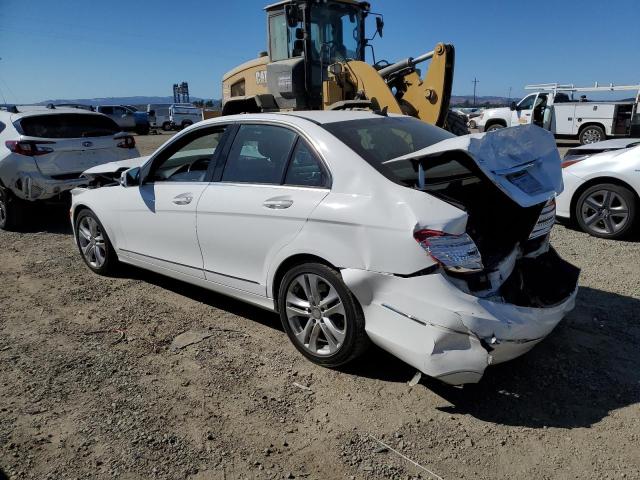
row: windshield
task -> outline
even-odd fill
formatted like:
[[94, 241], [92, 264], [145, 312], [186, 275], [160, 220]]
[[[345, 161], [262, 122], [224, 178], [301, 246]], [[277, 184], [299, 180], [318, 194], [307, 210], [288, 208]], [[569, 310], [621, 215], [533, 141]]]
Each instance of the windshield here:
[[360, 40], [361, 25], [362, 21], [360, 7], [339, 3], [321, 3], [311, 9], [310, 27], [311, 33], [311, 60], [321, 60], [325, 65], [348, 59], [362, 60], [362, 46]]
[[381, 117], [378, 118], [355, 120], [324, 124], [323, 127], [343, 142], [386, 177], [398, 183], [406, 185], [413, 185], [417, 179], [417, 170], [410, 160], [394, 162], [385, 164], [386, 161], [395, 158], [417, 151], [436, 143], [455, 136], [449, 132], [411, 117]]

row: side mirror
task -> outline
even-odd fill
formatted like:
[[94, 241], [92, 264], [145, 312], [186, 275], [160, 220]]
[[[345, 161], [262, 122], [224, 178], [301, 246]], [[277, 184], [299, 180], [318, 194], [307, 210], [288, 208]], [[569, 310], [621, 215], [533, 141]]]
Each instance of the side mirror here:
[[119, 182], [122, 187], [128, 187], [135, 186], [140, 184], [140, 167], [136, 167], [123, 171], [121, 174]]
[[517, 110], [517, 106], [515, 101], [512, 101], [510, 106], [510, 110], [514, 111]]
[[383, 19], [381, 16], [376, 16], [376, 31], [380, 37], [383, 37], [384, 20]]
[[287, 23], [289, 27], [293, 28], [297, 26], [300, 22], [300, 11], [296, 5], [285, 5], [285, 14]]

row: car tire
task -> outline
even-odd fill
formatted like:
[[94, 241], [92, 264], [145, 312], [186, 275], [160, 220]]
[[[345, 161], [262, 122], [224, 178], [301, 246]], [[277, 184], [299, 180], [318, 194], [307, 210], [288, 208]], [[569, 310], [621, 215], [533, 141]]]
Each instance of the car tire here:
[[140, 128], [142, 129], [139, 129], [135, 132], [139, 135], [148, 135], [150, 131], [150, 128]]
[[183, 129], [187, 128], [192, 125], [193, 125], [193, 122], [189, 121], [184, 121], [183, 123], [182, 121], [181, 128]]
[[79, 251], [86, 265], [95, 273], [102, 275], [107, 275], [113, 272], [116, 268], [118, 264], [118, 260], [109, 238], [103, 226], [95, 214], [90, 209], [84, 209], [77, 214], [74, 226], [76, 241]]
[[579, 141], [581, 145], [596, 143], [602, 141], [606, 139], [606, 135], [604, 129], [597, 125], [588, 125], [581, 130], [579, 134]]
[[490, 127], [485, 128], [485, 132], [489, 132], [494, 131], [501, 129], [506, 128], [505, 126], [499, 123], [494, 123], [489, 126]]
[[635, 194], [627, 188], [616, 184], [605, 183], [591, 186], [583, 192], [575, 203], [574, 216], [580, 228], [585, 232], [593, 236], [601, 238], [614, 239], [622, 238], [629, 234], [632, 230], [636, 219], [638, 206]]
[[165, 131], [171, 131], [172, 129], [172, 124], [169, 122], [164, 122], [162, 125], [162, 129]]
[[317, 364], [327, 367], [336, 367], [346, 364], [361, 355], [371, 343], [365, 331], [365, 319], [361, 308], [337, 271], [321, 263], [306, 263], [291, 268], [284, 276], [279, 288], [278, 303], [283, 328], [296, 348], [307, 358]]
[[455, 112], [449, 109], [446, 119], [444, 129], [458, 136], [466, 135], [470, 133], [466, 117]]
[[18, 198], [14, 195], [6, 188], [0, 187], [0, 230], [13, 231], [19, 231], [24, 225], [27, 215], [27, 202]]

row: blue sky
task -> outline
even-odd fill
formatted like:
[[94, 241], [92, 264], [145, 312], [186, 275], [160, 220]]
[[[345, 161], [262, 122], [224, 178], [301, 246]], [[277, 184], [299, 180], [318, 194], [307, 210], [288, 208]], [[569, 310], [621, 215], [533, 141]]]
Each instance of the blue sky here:
[[[188, 81], [192, 95], [207, 98], [220, 98], [222, 73], [266, 49], [265, 16], [262, 9], [270, 0], [153, 0], [110, 0], [106, 2], [79, 0], [0, 0], [0, 91], [9, 103], [27, 103], [53, 98], [82, 98], [142, 95], [170, 95], [173, 82]], [[510, 86], [514, 97], [522, 96], [524, 84], [534, 82], [610, 83], [640, 83], [640, 31], [637, 27], [640, 11], [640, 0], [525, 1], [435, 0], [371, 0], [373, 10], [385, 16], [384, 38], [373, 41], [377, 57], [392, 61], [428, 51], [439, 41], [453, 43], [456, 48], [454, 94], [472, 94], [474, 76], [478, 79], [478, 95], [507, 95]]]

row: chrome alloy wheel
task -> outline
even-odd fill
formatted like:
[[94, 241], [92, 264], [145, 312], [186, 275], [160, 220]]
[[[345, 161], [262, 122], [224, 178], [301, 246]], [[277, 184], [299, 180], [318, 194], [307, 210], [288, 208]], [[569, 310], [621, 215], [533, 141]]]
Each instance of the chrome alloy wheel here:
[[78, 241], [83, 255], [88, 264], [95, 268], [99, 268], [103, 266], [106, 260], [106, 246], [104, 236], [102, 231], [96, 220], [90, 216], [85, 216], [80, 220], [78, 227]]
[[615, 192], [607, 190], [599, 190], [592, 193], [585, 199], [581, 207], [581, 212], [582, 220], [587, 227], [593, 231], [602, 234], [614, 234], [621, 230], [629, 220], [629, 207], [626, 201], [622, 196]]
[[297, 342], [312, 354], [322, 356], [332, 355], [342, 347], [346, 334], [346, 315], [343, 302], [336, 290], [328, 281], [321, 276], [309, 273], [304, 273], [294, 278], [289, 285], [286, 296], [286, 314], [290, 327], [294, 334]]
[[600, 129], [587, 127], [583, 133], [583, 138], [584, 144], [590, 144], [599, 142], [603, 140], [602, 135]]

